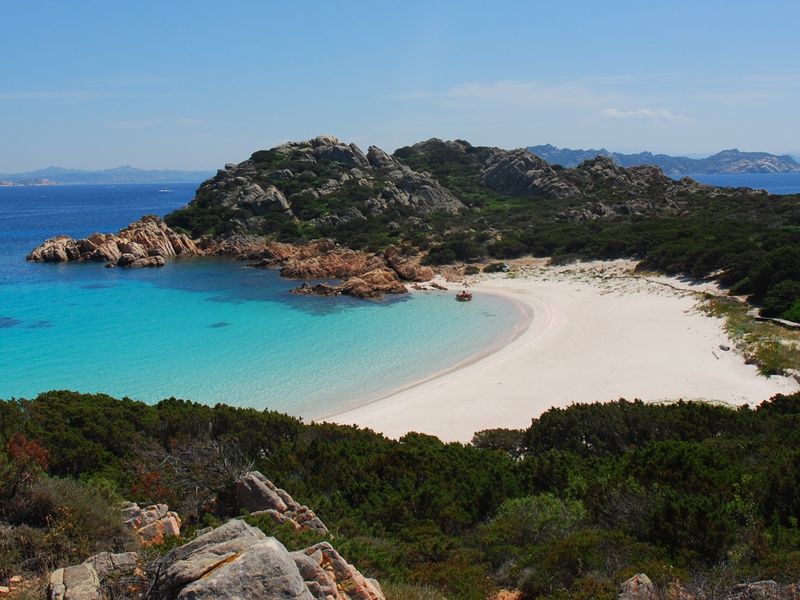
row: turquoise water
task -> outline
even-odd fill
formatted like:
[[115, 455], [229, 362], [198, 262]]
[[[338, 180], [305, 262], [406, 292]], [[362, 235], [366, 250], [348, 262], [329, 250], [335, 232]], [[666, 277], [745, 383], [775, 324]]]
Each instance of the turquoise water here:
[[373, 399], [450, 367], [510, 338], [522, 320], [518, 308], [503, 299], [477, 294], [472, 303], [455, 303], [452, 293], [420, 293], [404, 299], [379, 302], [294, 296], [288, 291], [298, 283], [281, 279], [275, 271], [246, 268], [242, 263], [219, 259], [175, 260], [162, 269], [105, 269], [95, 264], [47, 265], [26, 263], [23, 256], [44, 237], [62, 232], [83, 236], [95, 230], [114, 230], [145, 213], [163, 214], [192, 198], [193, 186], [174, 186], [172, 194], [159, 194], [156, 186], [62, 186], [50, 188], [0, 188], [0, 397], [28, 397], [53, 388], [126, 396], [151, 402], [173, 396], [205, 402], [274, 409], [305, 417], [320, 417]]

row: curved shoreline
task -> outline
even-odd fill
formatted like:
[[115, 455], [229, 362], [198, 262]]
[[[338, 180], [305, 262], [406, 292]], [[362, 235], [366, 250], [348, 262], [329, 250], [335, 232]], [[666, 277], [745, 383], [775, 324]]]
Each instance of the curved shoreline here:
[[[500, 293], [489, 292], [485, 294], [499, 297], [513, 305], [519, 314], [520, 319], [511, 333], [497, 340], [492, 344], [463, 359], [451, 366], [441, 369], [422, 378], [381, 393], [371, 398], [360, 399], [345, 407], [341, 406], [332, 411], [310, 415], [304, 415], [310, 422], [335, 421], [339, 415], [345, 414], [382, 401], [396, 395], [421, 386], [429, 382], [472, 365], [497, 353], [502, 351], [521, 337], [528, 331], [535, 319], [533, 309], [530, 305], [520, 301], [516, 298]], [[411, 293], [419, 293], [415, 291]]]
[[[757, 403], [777, 393], [791, 393], [800, 387], [789, 377], [763, 377], [736, 352], [721, 351], [720, 345], [732, 345], [719, 320], [695, 311], [698, 293], [707, 289], [664, 277], [652, 282], [640, 277], [609, 276], [603, 269], [630, 269], [629, 260], [604, 263], [583, 263], [570, 267], [530, 267], [518, 277], [484, 276], [472, 286], [475, 292], [498, 295], [515, 302], [526, 304], [535, 316], [530, 326], [512, 341], [497, 350], [384, 397], [327, 417], [330, 421], [367, 427], [396, 438], [410, 431], [432, 434], [446, 441], [468, 442], [476, 430], [499, 427], [523, 428], [547, 409], [575, 403], [637, 398], [652, 402], [682, 399], [708, 399], [736, 405]], [[662, 283], [670, 282], [683, 289], [671, 289]]]

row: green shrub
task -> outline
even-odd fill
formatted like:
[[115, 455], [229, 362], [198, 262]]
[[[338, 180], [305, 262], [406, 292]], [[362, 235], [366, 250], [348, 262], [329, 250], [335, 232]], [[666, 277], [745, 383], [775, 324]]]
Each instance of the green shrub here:
[[417, 585], [405, 583], [397, 583], [389, 581], [380, 583], [387, 600], [448, 600], [447, 597], [435, 588], [425, 585]]
[[17, 560], [24, 567], [40, 572], [52, 568], [80, 562], [99, 551], [124, 551], [130, 549], [135, 542], [131, 530], [123, 524], [118, 506], [111, 504], [107, 498], [90, 487], [72, 479], [42, 478], [10, 500], [6, 507], [6, 516], [13, 529], [12, 534], [19, 553]]
[[494, 262], [484, 267], [483, 270], [485, 273], [489, 273], [506, 272], [509, 270], [509, 266], [505, 263], [499, 262]]
[[800, 316], [800, 281], [790, 280], [785, 280], [771, 287], [764, 298], [761, 314], [768, 317], [781, 317], [793, 320], [792, 316]]

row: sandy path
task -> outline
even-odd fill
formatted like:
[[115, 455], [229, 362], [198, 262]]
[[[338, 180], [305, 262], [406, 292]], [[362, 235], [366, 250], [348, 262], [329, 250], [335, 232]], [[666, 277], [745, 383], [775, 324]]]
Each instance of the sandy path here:
[[[567, 268], [532, 268], [514, 279], [499, 274], [473, 284], [473, 292], [498, 294], [531, 307], [535, 315], [529, 328], [509, 345], [471, 364], [385, 398], [326, 419], [337, 423], [358, 424], [397, 438], [410, 430], [434, 434], [447, 441], [469, 441], [476, 430], [498, 427], [521, 428], [550, 407], [574, 403], [639, 398], [648, 401], [679, 399], [710, 399], [736, 404], [755, 404], [779, 392], [789, 393], [800, 388], [794, 380], [782, 377], [763, 378], [734, 351], [721, 351], [720, 344], [732, 345], [722, 329], [722, 320], [705, 316], [694, 309], [698, 296], [639, 278], [608, 277], [626, 272], [631, 264], [619, 261], [608, 263], [589, 263]], [[689, 284], [661, 276], [655, 280], [683, 289]]]

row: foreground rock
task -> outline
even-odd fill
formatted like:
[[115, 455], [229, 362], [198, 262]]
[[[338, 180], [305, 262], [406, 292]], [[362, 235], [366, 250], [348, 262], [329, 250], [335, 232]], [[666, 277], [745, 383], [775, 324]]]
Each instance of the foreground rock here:
[[133, 575], [137, 569], [138, 563], [138, 555], [133, 552], [114, 554], [105, 552], [91, 557], [81, 564], [55, 570], [50, 576], [48, 590], [48, 600], [99, 600], [103, 598], [102, 587], [105, 582], [110, 579]]
[[195, 600], [259, 598], [278, 600], [386, 600], [377, 583], [366, 579], [326, 543], [299, 552], [289, 553], [281, 543], [239, 520], [233, 520], [170, 552], [150, 565], [149, 570], [153, 581], [149, 597], [161, 600]]
[[181, 521], [177, 513], [170, 511], [166, 504], [158, 504], [149, 506], [143, 509], [134, 503], [122, 510], [122, 516], [125, 524], [134, 530], [143, 545], [162, 545], [166, 539], [172, 537], [180, 537]]
[[618, 600], [657, 600], [658, 597], [656, 587], [646, 574], [640, 573], [623, 582]]
[[28, 255], [27, 260], [31, 261], [57, 263], [61, 262], [82, 261], [104, 262], [111, 265], [133, 267], [163, 266], [166, 259], [182, 256], [198, 255], [202, 252], [188, 236], [173, 231], [157, 216], [147, 216], [114, 234], [96, 233], [84, 239], [74, 239], [68, 236], [58, 236], [47, 240]]
[[297, 530], [305, 530], [327, 535], [328, 529], [312, 510], [294, 500], [285, 490], [278, 488], [260, 472], [252, 471], [238, 480], [236, 484], [236, 493], [237, 509], [249, 512], [255, 516], [268, 515], [279, 523], [287, 523]]

